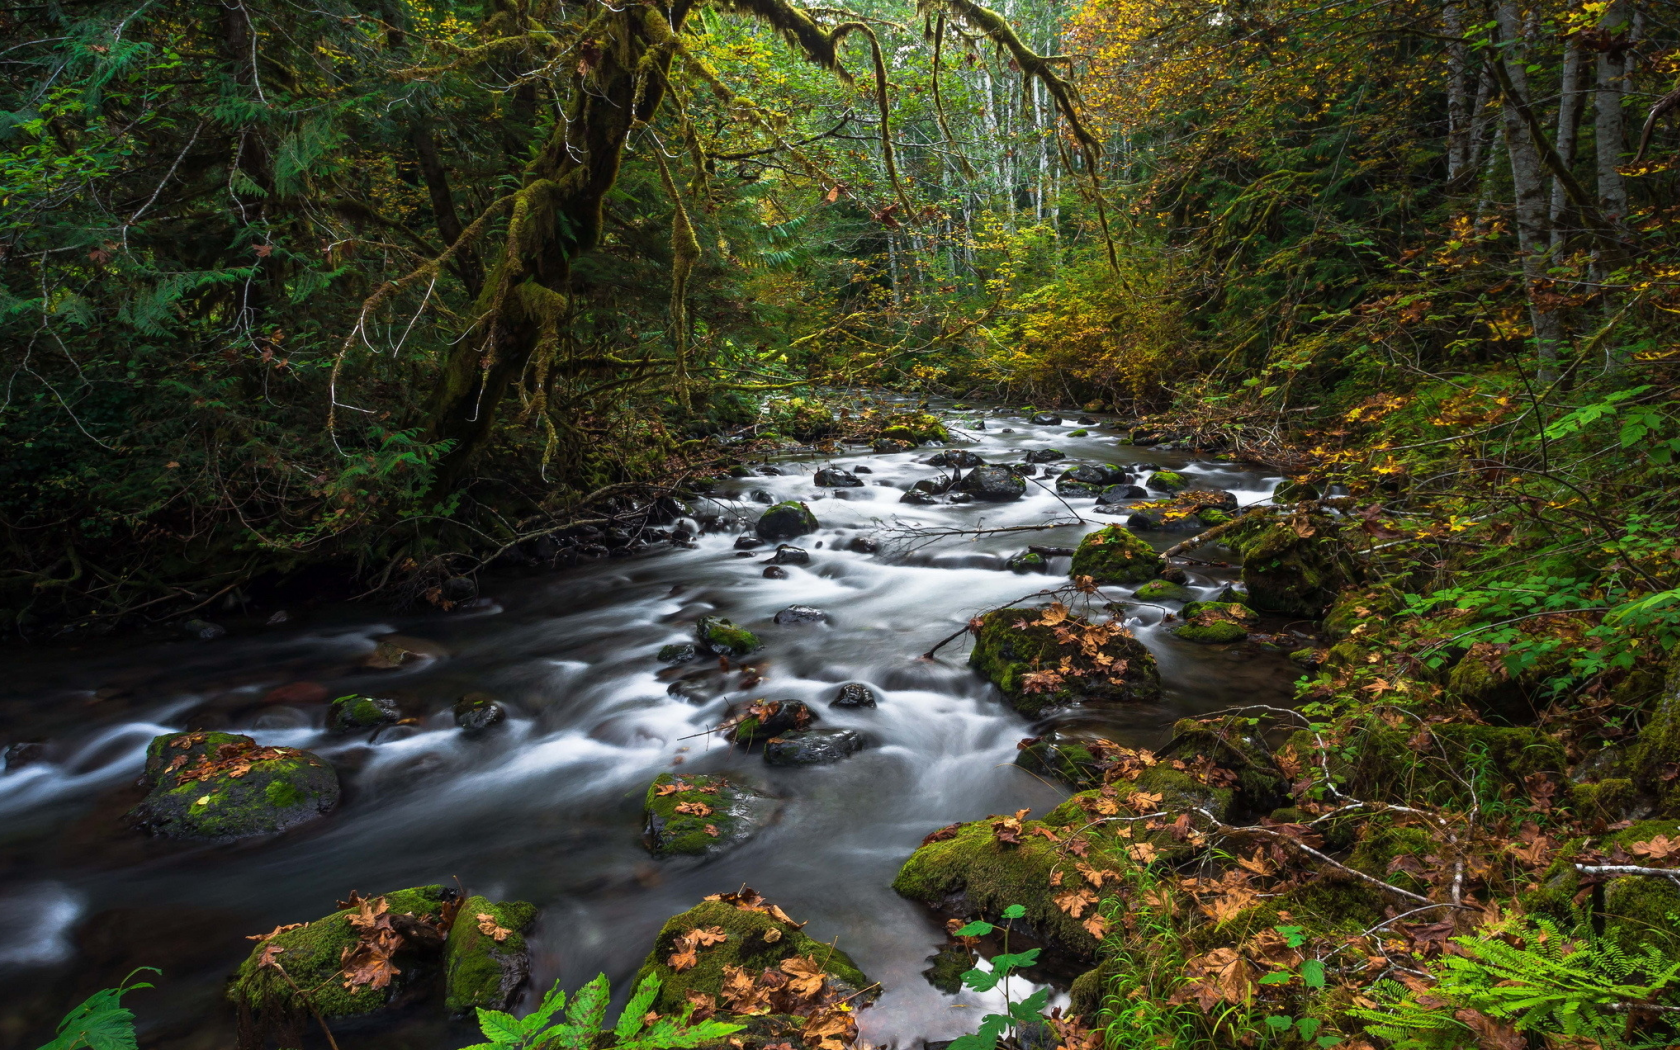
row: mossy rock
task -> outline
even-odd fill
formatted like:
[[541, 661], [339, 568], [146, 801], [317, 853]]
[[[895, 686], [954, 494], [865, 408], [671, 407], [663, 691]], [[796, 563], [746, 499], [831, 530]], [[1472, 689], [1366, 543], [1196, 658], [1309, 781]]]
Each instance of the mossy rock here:
[[1185, 622], [1174, 628], [1172, 633], [1181, 639], [1202, 644], [1226, 644], [1244, 640], [1248, 637], [1247, 623], [1255, 617], [1253, 611], [1239, 602], [1189, 602], [1182, 611]]
[[[745, 841], [772, 820], [777, 808], [775, 800], [717, 775], [697, 774], [679, 775], [664, 773], [657, 776], [647, 791], [644, 809], [644, 845], [657, 857], [713, 854]], [[709, 813], [678, 813], [678, 806], [707, 806]], [[673, 784], [679, 788], [676, 792], [659, 793]]]
[[696, 659], [699, 655], [696, 645], [692, 643], [673, 643], [662, 646], [658, 651], [656, 657], [662, 663], [674, 664], [686, 662]]
[[1680, 763], [1680, 647], [1670, 651], [1667, 661], [1667, 673], [1653, 711], [1637, 737], [1627, 749], [1624, 767], [1626, 774], [1638, 789], [1657, 800], [1658, 814], [1664, 816], [1680, 816], [1680, 783], [1669, 776], [1675, 763]]
[[[1637, 951], [1646, 946], [1654, 947], [1671, 958], [1680, 953], [1680, 890], [1671, 879], [1646, 876], [1624, 876], [1605, 884], [1602, 914], [1605, 936], [1626, 951]], [[1680, 831], [1669, 821], [1668, 832], [1671, 837]]]
[[1292, 503], [1319, 499], [1321, 495], [1320, 487], [1310, 482], [1286, 478], [1278, 483], [1274, 489], [1271, 498], [1275, 503]]
[[1373, 624], [1380, 626], [1384, 620], [1399, 611], [1400, 603], [1387, 589], [1371, 588], [1343, 592], [1338, 596], [1325, 614], [1322, 623], [1323, 633], [1334, 641], [1351, 637], [1362, 625]]
[[1284, 803], [1288, 797], [1286, 780], [1261, 736], [1236, 722], [1227, 720], [1202, 721], [1185, 717], [1174, 724], [1172, 740], [1158, 753], [1162, 759], [1204, 759], [1230, 772], [1236, 779], [1234, 800], [1251, 813], [1267, 813]]
[[1031, 551], [1017, 553], [1005, 561], [1005, 568], [1010, 571], [1019, 574], [1047, 572], [1048, 562], [1044, 555]]
[[1085, 536], [1074, 554], [1070, 570], [1070, 577], [1090, 576], [1098, 585], [1135, 584], [1149, 580], [1159, 575], [1164, 563], [1160, 555], [1146, 542], [1121, 525], [1110, 525]]
[[894, 416], [887, 420], [878, 436], [885, 439], [903, 441], [916, 446], [932, 442], [946, 442], [950, 440], [949, 432], [937, 416], [927, 413], [908, 413]]
[[1070, 1001], [1068, 1011], [1069, 1015], [1082, 1018], [1089, 1024], [1097, 1024], [1107, 989], [1115, 975], [1110, 963], [1106, 960], [1074, 979], [1068, 991]]
[[1196, 516], [1203, 525], [1209, 528], [1229, 523], [1235, 519], [1227, 512], [1218, 508], [1204, 507], [1197, 511]]
[[818, 718], [804, 701], [786, 699], [775, 701], [763, 700], [733, 704], [726, 713], [727, 737], [731, 742], [749, 748], [780, 735], [805, 729]]
[[[894, 880], [892, 888], [902, 896], [964, 918], [984, 918], [993, 921], [1010, 905], [1020, 904], [1026, 911], [1022, 923], [1037, 939], [1080, 958], [1093, 958], [1099, 944], [1085, 928], [1055, 905], [1053, 897], [1058, 891], [1049, 884], [1051, 872], [1058, 868], [1071, 873], [1073, 862], [1057, 844], [1030, 832], [1033, 826], [1048, 822], [1026, 821], [1019, 846], [998, 842], [989, 821], [981, 820], [962, 825], [952, 837], [922, 846], [911, 855]], [[1086, 859], [1093, 867], [1116, 866], [1127, 863], [1093, 849]], [[1078, 810], [1080, 822], [1090, 819]]]
[[1238, 945], [1257, 933], [1281, 925], [1302, 926], [1309, 938], [1328, 936], [1337, 937], [1364, 932], [1383, 920], [1385, 908], [1396, 902], [1368, 884], [1346, 877], [1325, 876], [1289, 889], [1220, 923], [1207, 923], [1195, 928], [1186, 938], [1195, 951], [1204, 952], [1218, 947]]
[[1262, 611], [1317, 618], [1323, 615], [1340, 590], [1350, 582], [1345, 549], [1339, 538], [1339, 524], [1327, 515], [1313, 514], [1306, 519], [1312, 534], [1303, 538], [1291, 523], [1262, 517], [1250, 525], [1240, 525], [1225, 534], [1228, 543], [1242, 556], [1243, 581], [1253, 607]]
[[1193, 624], [1183, 624], [1174, 628], [1172, 632], [1175, 636], [1187, 641], [1203, 644], [1226, 644], [1245, 640], [1248, 635], [1246, 628], [1232, 621], [1220, 620], [1203, 625]]
[[[237, 1008], [259, 1018], [272, 1014], [307, 1019], [309, 1006], [326, 1019], [346, 1018], [372, 1013], [430, 989], [437, 970], [438, 952], [405, 947], [393, 956], [398, 972], [383, 991], [364, 986], [353, 991], [343, 987], [339, 974], [343, 953], [358, 942], [357, 932], [349, 921], [355, 910], [346, 908], [257, 944], [232, 977], [226, 994]], [[454, 895], [439, 884], [384, 893], [388, 914], [438, 921], [443, 907]], [[269, 944], [281, 948], [278, 958], [293, 983], [309, 992], [309, 1003], [301, 1002], [292, 986], [274, 970], [259, 967], [259, 958]]]
[[697, 625], [696, 633], [699, 646], [714, 655], [743, 656], [761, 647], [762, 643], [754, 633], [722, 617], [708, 616], [701, 619]]
[[974, 967], [975, 955], [969, 948], [956, 944], [948, 944], [937, 953], [925, 960], [932, 965], [922, 971], [922, 975], [930, 985], [947, 995], [958, 995], [963, 989], [962, 975]]
[[772, 505], [760, 517], [755, 525], [755, 533], [760, 539], [771, 542], [793, 539], [817, 531], [821, 524], [805, 502], [791, 500]]
[[[1414, 804], [1463, 805], [1470, 803], [1473, 785], [1481, 798], [1497, 798], [1507, 789], [1522, 797], [1527, 795], [1526, 777], [1546, 772], [1561, 780], [1569, 768], [1565, 748], [1555, 737], [1535, 728], [1449, 723], [1428, 726], [1428, 739], [1418, 740], [1419, 727], [1415, 723], [1395, 730], [1374, 719], [1338, 745], [1324, 750], [1331, 774], [1342, 778], [1343, 790], [1357, 798]], [[1320, 754], [1318, 739], [1308, 731], [1297, 731], [1286, 744], [1299, 756], [1310, 758]]]
[[1145, 487], [1159, 491], [1176, 492], [1188, 488], [1189, 481], [1182, 474], [1171, 471], [1156, 471], [1151, 473], [1145, 482]]
[[[522, 901], [494, 903], [483, 896], [470, 896], [463, 904], [446, 940], [444, 952], [445, 1006], [452, 1015], [469, 1015], [478, 1009], [507, 1010], [529, 975], [529, 955], [524, 935], [536, 918], [537, 906]], [[482, 928], [486, 921], [494, 929], [508, 930], [501, 942]]]
[[1102, 772], [1099, 760], [1082, 741], [1053, 730], [1040, 737], [1027, 738], [1017, 745], [1016, 765], [1032, 773], [1061, 781], [1076, 789], [1091, 788], [1101, 783]]
[[[1506, 664], [1502, 650], [1485, 644], [1472, 646], [1450, 669], [1445, 682], [1448, 693], [1482, 715], [1497, 721], [1527, 723], [1534, 722], [1545, 703], [1547, 681], [1555, 676], [1570, 673], [1569, 647], [1561, 646], [1549, 651], [1543, 648], [1534, 650], [1537, 660], [1513, 676]], [[1586, 620], [1576, 620], [1575, 624], [1583, 632], [1592, 626]], [[1555, 630], [1558, 622], [1554, 620], [1547, 630]]]
[[1412, 857], [1425, 867], [1424, 860], [1439, 848], [1428, 831], [1414, 827], [1398, 827], [1386, 819], [1378, 818], [1365, 823], [1361, 829], [1357, 842], [1347, 861], [1349, 867], [1416, 893], [1428, 893], [1429, 885], [1403, 870], [1390, 871], [1390, 864], [1399, 857]]
[[1084, 437], [1089, 435], [1089, 430], [1081, 428], [1068, 432], [1067, 437]]
[[401, 708], [393, 699], [353, 694], [334, 699], [329, 705], [326, 724], [331, 731], [348, 732], [395, 723], [401, 719]]
[[163, 734], [149, 743], [146, 778], [152, 790], [130, 814], [138, 826], [165, 837], [219, 841], [276, 833], [319, 818], [338, 804], [341, 789], [334, 767], [311, 752], [292, 748], [258, 747], [249, 736], [219, 733]]
[[[968, 663], [1000, 689], [1019, 713], [1032, 718], [1051, 708], [1079, 701], [1114, 702], [1152, 702], [1160, 698], [1160, 677], [1154, 658], [1140, 642], [1126, 634], [1112, 635], [1099, 650], [1113, 662], [1104, 668], [1085, 655], [1077, 642], [1064, 645], [1057, 638], [1053, 627], [1037, 625], [1042, 609], [1009, 608], [984, 614]], [[1031, 692], [1028, 674], [1059, 668], [1064, 657], [1069, 658], [1074, 673], [1063, 674], [1059, 683]], [[1032, 625], [1022, 629], [1015, 627], [1020, 620]]]
[[[652, 1008], [663, 1013], [681, 1011], [691, 993], [718, 997], [723, 985], [725, 967], [741, 967], [756, 976], [762, 969], [776, 969], [783, 960], [801, 956], [814, 958], [844, 995], [867, 988], [871, 983], [843, 949], [813, 939], [796, 927], [778, 920], [766, 912], [745, 910], [729, 902], [708, 900], [666, 921], [631, 986], [636, 986], [650, 976], [659, 978], [662, 988]], [[667, 964], [677, 939], [695, 928], [721, 927], [726, 933], [725, 941], [697, 950], [697, 964], [678, 973]]]
[[1188, 601], [1192, 596], [1192, 592], [1187, 587], [1164, 580], [1156, 579], [1144, 583], [1135, 590], [1134, 597], [1141, 601], [1155, 602], [1162, 601]]

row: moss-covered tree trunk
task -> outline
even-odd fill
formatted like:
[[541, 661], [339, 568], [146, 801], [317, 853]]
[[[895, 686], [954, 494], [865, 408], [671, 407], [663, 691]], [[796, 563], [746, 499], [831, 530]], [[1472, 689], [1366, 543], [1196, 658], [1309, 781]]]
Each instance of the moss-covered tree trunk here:
[[453, 487], [489, 441], [500, 406], [536, 355], [556, 348], [567, 309], [567, 288], [573, 260], [599, 244], [602, 202], [616, 180], [630, 133], [653, 117], [662, 102], [676, 37], [692, 4], [683, 1], [668, 11], [632, 5], [618, 12], [606, 7], [584, 36], [599, 43], [599, 63], [579, 65], [565, 118], [555, 124], [538, 155], [526, 167], [522, 186], [512, 202], [505, 248], [500, 258], [492, 262], [477, 304], [476, 328], [454, 346], [431, 397], [429, 427], [430, 439], [454, 442], [438, 471], [441, 488]]

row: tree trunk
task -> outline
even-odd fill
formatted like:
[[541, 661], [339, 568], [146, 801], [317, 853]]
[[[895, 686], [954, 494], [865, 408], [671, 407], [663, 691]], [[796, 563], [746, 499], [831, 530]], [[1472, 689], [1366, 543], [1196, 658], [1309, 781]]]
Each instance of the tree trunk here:
[[1630, 4], [1625, 0], [1612, 0], [1600, 21], [1598, 29], [1612, 38], [1602, 43], [1597, 59], [1597, 86], [1595, 104], [1595, 123], [1598, 196], [1600, 211], [1609, 223], [1620, 226], [1627, 213], [1627, 195], [1624, 181], [1617, 168], [1625, 151], [1625, 132], [1622, 105], [1627, 69], [1625, 43], [1630, 27]]
[[1468, 67], [1467, 46], [1462, 39], [1464, 32], [1462, 8], [1457, 2], [1446, 4], [1443, 18], [1447, 33], [1455, 39], [1447, 45], [1448, 69], [1448, 129], [1447, 142], [1448, 180], [1453, 181], [1471, 165], [1471, 104], [1466, 77]]
[[[1539, 298], [1549, 253], [1547, 230], [1547, 199], [1539, 151], [1515, 104], [1503, 107], [1505, 141], [1514, 187], [1514, 213], [1520, 256], [1538, 359], [1538, 377], [1543, 384], [1556, 379], [1558, 353], [1562, 338], [1561, 320], [1555, 312], [1544, 307]], [[1528, 93], [1522, 20], [1516, 3], [1500, 3], [1497, 16], [1501, 36], [1505, 43], [1498, 58], [1517, 94], [1526, 100]]]
[[[634, 126], [651, 118], [663, 100], [675, 38], [691, 6], [685, 0], [671, 7], [669, 19], [659, 9], [634, 5], [599, 16], [598, 23], [605, 31], [599, 66], [577, 85], [565, 119], [557, 123], [538, 155], [528, 163], [510, 213], [504, 253], [492, 266], [477, 305], [480, 326], [454, 346], [432, 395], [429, 434], [431, 441], [449, 440], [454, 443], [438, 467], [437, 490], [453, 489], [488, 442], [502, 400], [522, 375], [535, 352], [554, 349], [567, 309], [566, 287], [574, 258], [594, 248], [599, 241], [603, 199], [616, 181], [628, 137]], [[644, 79], [637, 75], [644, 55], [653, 59]]]
[[[1567, 38], [1560, 78], [1560, 94], [1555, 148], [1564, 165], [1572, 167], [1576, 155], [1578, 131], [1584, 105], [1584, 92], [1581, 87], [1582, 51], [1578, 35], [1573, 33]], [[1567, 235], [1568, 196], [1561, 180], [1554, 177], [1552, 183], [1549, 219], [1551, 226], [1551, 249], [1554, 257], [1562, 251]]]

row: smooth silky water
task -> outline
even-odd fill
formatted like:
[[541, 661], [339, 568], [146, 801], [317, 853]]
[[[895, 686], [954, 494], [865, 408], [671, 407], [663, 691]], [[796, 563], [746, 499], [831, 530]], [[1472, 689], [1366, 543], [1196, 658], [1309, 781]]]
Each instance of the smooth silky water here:
[[[926, 833], [945, 824], [1029, 807], [1040, 816], [1067, 794], [1013, 766], [1017, 742], [1035, 729], [966, 666], [966, 639], [946, 646], [932, 662], [919, 655], [977, 613], [1066, 578], [1068, 559], [1052, 558], [1050, 577], [1004, 572], [1003, 559], [1030, 544], [1067, 546], [1119, 516], [1094, 514], [1091, 499], [1060, 501], [1042, 478], [1016, 503], [918, 506], [898, 502], [913, 481], [939, 476], [924, 450], [773, 460], [783, 474], [730, 481], [710, 495], [747, 528], [762, 508], [750, 494], [808, 501], [823, 528], [796, 541], [812, 558], [780, 580], [761, 576], [770, 544], [742, 558], [730, 530], [702, 534], [695, 550], [665, 549], [484, 588], [494, 604], [468, 612], [396, 615], [347, 606], [313, 611], [294, 625], [208, 642], [97, 644], [11, 657], [0, 714], [5, 739], [47, 738], [47, 760], [0, 775], [0, 1047], [35, 1045], [73, 1002], [144, 964], [164, 969], [157, 989], [134, 994], [145, 1046], [229, 1047], [233, 1015], [221, 997], [225, 976], [251, 948], [245, 936], [329, 913], [344, 896], [438, 882], [541, 906], [527, 997], [558, 979], [569, 989], [605, 970], [620, 997], [663, 922], [708, 894], [750, 885], [847, 951], [886, 993], [859, 1017], [863, 1041], [906, 1047], [971, 1031], [995, 997], [939, 992], [921, 974], [946, 939], [939, 919], [891, 892], [893, 875]], [[216, 728], [316, 751], [340, 768], [344, 801], [328, 818], [270, 840], [206, 847], [150, 839], [123, 826], [147, 742], [159, 732]], [[1159, 625], [1161, 609], [1140, 605], [1127, 621], [1159, 661], [1166, 699], [1158, 705], [1065, 710], [1053, 718], [1131, 745], [1161, 745], [1173, 719], [1242, 703], [1287, 703], [1294, 671], [1283, 657], [1252, 646], [1204, 647], [1179, 641]], [[728, 772], [785, 800], [779, 821], [742, 847], [710, 861], [653, 861], [640, 843], [641, 799], [652, 776], [670, 769]], [[1051, 446], [1078, 462], [1161, 465], [1236, 494], [1243, 506], [1266, 502], [1276, 480], [1229, 463], [1117, 444], [1117, 430], [1027, 424], [1020, 416], [988, 414], [984, 431], [953, 429], [953, 442], [999, 464]], [[732, 699], [802, 698], [826, 725], [857, 728], [869, 748], [833, 767], [777, 769], [706, 734]], [[273, 687], [304, 680], [325, 683], [332, 696], [359, 690], [398, 697], [420, 724], [337, 737], [323, 730], [324, 710], [260, 703]], [[756, 632], [767, 645], [749, 661], [765, 678], [750, 690], [704, 661], [667, 668], [654, 658], [662, 644], [692, 640], [695, 620], [714, 612]], [[437, 1003], [341, 1035], [343, 1046], [443, 1047], [475, 1042], [473, 1026], [444, 1020]], [[966, 528], [1029, 525], [1071, 514], [1086, 525], [910, 546], [882, 533], [894, 524]], [[378, 636], [395, 631], [437, 643], [439, 655], [395, 671], [361, 669]], [[454, 728], [450, 703], [472, 689], [496, 694], [512, 717], [476, 739]], [[818, 489], [811, 474], [825, 465], [870, 468], [864, 488]], [[838, 684], [867, 682], [881, 698], [878, 709], [830, 709]], [[1209, 598], [1234, 577], [1232, 570], [1191, 564], [1191, 589]], [[829, 625], [775, 626], [770, 618], [793, 603], [829, 612]], [[884, 541], [878, 555], [845, 550], [860, 534]], [[1183, 536], [1151, 537], [1161, 549]]]

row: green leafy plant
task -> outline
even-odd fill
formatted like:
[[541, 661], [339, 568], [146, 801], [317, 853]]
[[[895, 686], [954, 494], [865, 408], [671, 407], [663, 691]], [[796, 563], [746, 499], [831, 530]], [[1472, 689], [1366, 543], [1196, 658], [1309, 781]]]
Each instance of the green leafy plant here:
[[[1287, 1014], [1272, 1014], [1265, 1017], [1265, 1025], [1275, 1036], [1285, 1036], [1293, 1029], [1303, 1041], [1312, 1041], [1322, 1048], [1333, 1047], [1342, 1040], [1339, 1036], [1318, 1034], [1323, 1022], [1315, 1017], [1297, 1017]], [[1260, 978], [1260, 985], [1288, 985], [1299, 979], [1303, 988], [1310, 992], [1320, 991], [1326, 986], [1326, 972], [1323, 962], [1317, 959], [1309, 958], [1303, 960], [1299, 968], [1275, 971]], [[1298, 949], [1308, 943], [1305, 928], [1298, 926], [1275, 926], [1275, 931], [1283, 936], [1288, 947]]]
[[[502, 1011], [478, 1009], [478, 1021], [487, 1041], [466, 1050], [581, 1050], [609, 1046], [624, 1050], [684, 1050], [720, 1040], [745, 1026], [714, 1021], [689, 1024], [692, 1006], [676, 1016], [659, 1017], [649, 1025], [646, 1016], [661, 987], [658, 977], [644, 978], [610, 1030], [603, 1029], [611, 989], [604, 973], [580, 988], [569, 1003], [558, 982], [545, 995], [535, 1011], [521, 1019]], [[550, 1023], [564, 1009], [564, 1021]]]
[[56, 1037], [40, 1050], [136, 1050], [137, 1044], [133, 1012], [120, 1004], [122, 997], [132, 991], [154, 987], [149, 982], [132, 982], [135, 975], [145, 971], [162, 974], [154, 967], [140, 967], [128, 974], [119, 987], [100, 990], [70, 1011], [59, 1024]]
[[[950, 1050], [994, 1050], [1006, 1032], [1017, 1037], [1024, 1028], [1042, 1023], [1042, 1012], [1048, 1004], [1050, 989], [1042, 989], [1017, 1002], [1010, 1000], [1008, 978], [1015, 970], [1034, 965], [1040, 952], [1037, 948], [1018, 953], [1008, 952], [1009, 927], [1003, 928], [1003, 951], [990, 959], [991, 969], [971, 968], [962, 975], [962, 982], [973, 991], [984, 992], [1003, 985], [1007, 1012], [984, 1015], [977, 1033], [961, 1036], [951, 1044]], [[987, 936], [999, 927], [979, 920], [967, 924], [956, 931], [958, 937]], [[1003, 920], [1019, 919], [1025, 915], [1024, 905], [1009, 905], [1001, 914]]]
[[1656, 1003], [1671, 992], [1680, 974], [1680, 963], [1648, 945], [1633, 953], [1597, 935], [1586, 921], [1567, 931], [1546, 918], [1516, 917], [1473, 936], [1453, 938], [1463, 954], [1445, 956], [1432, 966], [1437, 982], [1426, 994], [1436, 1002], [1425, 1004], [1417, 993], [1385, 979], [1374, 990], [1384, 1005], [1376, 1009], [1358, 1008], [1351, 1013], [1368, 1023], [1368, 1033], [1393, 1041], [1397, 1050], [1434, 1045], [1443, 1032], [1469, 1030], [1454, 1010], [1436, 1005], [1441, 999], [1460, 1009], [1470, 1009], [1513, 1026], [1519, 1031], [1595, 1040], [1605, 1046], [1643, 1046], [1624, 1039], [1628, 1008]]

